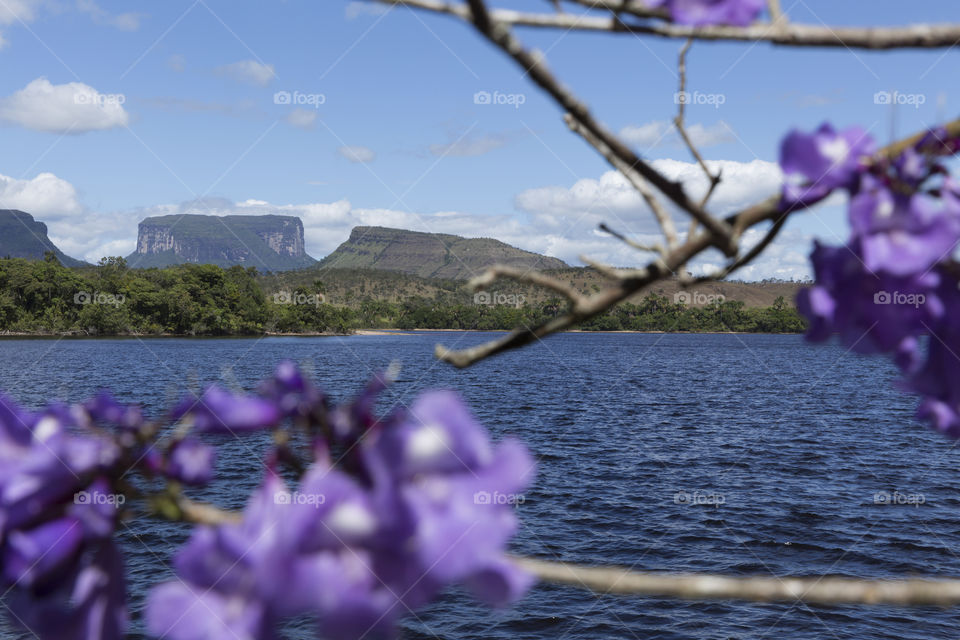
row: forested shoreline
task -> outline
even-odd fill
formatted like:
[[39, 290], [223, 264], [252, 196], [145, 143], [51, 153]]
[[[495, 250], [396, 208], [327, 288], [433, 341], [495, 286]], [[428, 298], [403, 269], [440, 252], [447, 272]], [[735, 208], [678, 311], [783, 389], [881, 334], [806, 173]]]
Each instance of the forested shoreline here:
[[[321, 279], [287, 289], [266, 291], [262, 276], [253, 268], [187, 264], [158, 269], [130, 269], [123, 258], [104, 258], [96, 267], [64, 267], [50, 254], [42, 262], [15, 258], [0, 259], [0, 334], [104, 336], [141, 335], [228, 336], [298, 333], [324, 333], [347, 334], [360, 329], [403, 329], [507, 330], [519, 326], [534, 326], [565, 311], [565, 305], [560, 299], [548, 298], [523, 304], [522, 296], [511, 304], [495, 304], [488, 298], [475, 298], [464, 291], [433, 296], [411, 295], [397, 302], [363, 297], [362, 292], [343, 301], [331, 299]], [[801, 333], [807, 325], [791, 304], [780, 297], [770, 307], [747, 307], [741, 301], [721, 300], [702, 306], [693, 306], [653, 293], [635, 303], [626, 303], [579, 326], [585, 331], [745, 332], [750, 333]]]

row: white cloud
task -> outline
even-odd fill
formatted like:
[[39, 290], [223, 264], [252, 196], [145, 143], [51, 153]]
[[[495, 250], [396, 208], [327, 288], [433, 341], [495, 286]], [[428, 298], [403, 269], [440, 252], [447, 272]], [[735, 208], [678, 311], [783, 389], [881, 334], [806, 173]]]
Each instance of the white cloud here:
[[[162, 204], [133, 211], [93, 212], [80, 205], [73, 185], [51, 174], [42, 174], [31, 180], [17, 180], [0, 176], [0, 206], [24, 209], [49, 225], [51, 237], [67, 254], [93, 262], [105, 255], [127, 255], [134, 250], [138, 222], [148, 216], [187, 213], [214, 215], [242, 214], [251, 215], [277, 214], [301, 217], [304, 225], [307, 253], [321, 259], [347, 239], [352, 228], [359, 225], [382, 226], [473, 237], [491, 237], [523, 249], [557, 257], [575, 266], [581, 254], [615, 266], [642, 266], [653, 256], [636, 251], [597, 228], [601, 221], [641, 242], [651, 244], [659, 239], [656, 225], [644, 204], [615, 171], [580, 181], [571, 186], [530, 189], [517, 195], [517, 205], [524, 214], [481, 215], [458, 211], [419, 213], [392, 209], [356, 208], [348, 201], [276, 204], [258, 198], [236, 202], [223, 198], [208, 198], [177, 204]], [[725, 161], [713, 164], [723, 169], [725, 179], [713, 197], [711, 211], [721, 215], [762, 199], [778, 189], [781, 177], [776, 165], [759, 161], [744, 163]], [[779, 238], [759, 259], [736, 276], [748, 280], [776, 277], [786, 279], [808, 276], [810, 237], [788, 225]], [[696, 164], [660, 159], [654, 164], [670, 178], [686, 181], [691, 195], [696, 198], [707, 187]], [[694, 273], [702, 273], [724, 262], [716, 251], [689, 266]], [[745, 247], [759, 240], [762, 230], [751, 230], [744, 236]]]
[[123, 31], [135, 31], [139, 29], [140, 24], [141, 14], [131, 12], [118, 14], [112, 14], [102, 8], [92, 0], [77, 0], [77, 7], [79, 11], [89, 14], [95, 23], [111, 26]]
[[368, 163], [374, 161], [376, 157], [376, 153], [370, 148], [358, 145], [350, 145], [348, 146], [340, 146], [337, 150], [340, 155], [353, 163]]
[[[652, 230], [653, 221], [646, 204], [620, 172], [610, 170], [597, 179], [587, 178], [579, 180], [570, 187], [552, 186], [526, 190], [516, 196], [515, 203], [518, 209], [534, 214], [552, 214], [591, 216], [605, 219], [621, 217], [637, 220], [641, 229]], [[724, 215], [748, 204], [759, 201], [777, 191], [782, 183], [782, 174], [777, 164], [759, 160], [746, 163], [731, 161], [707, 161], [712, 171], [721, 170], [723, 179], [711, 198], [709, 208], [715, 214]], [[697, 164], [667, 159], [653, 160], [652, 165], [670, 179], [683, 182], [689, 194], [696, 200], [705, 193], [709, 183]]]
[[285, 121], [292, 126], [306, 130], [313, 129], [318, 115], [317, 110], [297, 108], [292, 111], [285, 117]]
[[[667, 146], [678, 146], [683, 144], [682, 139], [677, 132], [673, 123], [666, 121], [654, 121], [641, 125], [629, 125], [620, 130], [620, 135], [627, 143], [637, 147], [648, 148]], [[708, 147], [737, 140], [733, 130], [727, 123], [721, 120], [712, 125], [706, 126], [700, 123], [685, 126], [687, 133], [694, 145], [698, 147]]]
[[263, 87], [268, 86], [276, 76], [275, 72], [274, 65], [262, 63], [252, 59], [250, 60], [244, 60], [215, 68], [216, 73], [230, 77], [237, 81]]
[[55, 86], [45, 78], [40, 77], [9, 97], [0, 99], [0, 119], [36, 131], [59, 133], [80, 133], [126, 126], [130, 117], [123, 107], [126, 98], [121, 94], [102, 94], [86, 84], [75, 82]]
[[67, 215], [79, 213], [82, 209], [73, 185], [51, 173], [42, 173], [29, 180], [0, 175], [0, 209], [18, 209], [34, 215], [58, 218]]

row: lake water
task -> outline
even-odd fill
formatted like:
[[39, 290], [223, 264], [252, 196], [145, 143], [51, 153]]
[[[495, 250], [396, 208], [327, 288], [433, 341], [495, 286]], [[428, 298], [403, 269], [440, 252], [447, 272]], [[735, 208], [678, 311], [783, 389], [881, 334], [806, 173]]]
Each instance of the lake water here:
[[[432, 359], [436, 342], [462, 347], [491, 338], [494, 334], [446, 333], [338, 338], [33, 340], [0, 340], [0, 388], [32, 406], [52, 397], [78, 402], [102, 386], [155, 412], [188, 387], [219, 381], [250, 388], [285, 357], [308, 364], [331, 395], [342, 400], [359, 390], [373, 372], [396, 360], [403, 364], [401, 378], [382, 404], [407, 403], [422, 389], [445, 386], [460, 391], [496, 438], [509, 433], [524, 439], [539, 460], [539, 476], [518, 510], [522, 525], [513, 550], [536, 557], [582, 563], [623, 565], [645, 570], [771, 575], [960, 576], [960, 454], [954, 444], [913, 421], [915, 399], [892, 390], [896, 370], [883, 359], [862, 357], [835, 346], [809, 346], [798, 336], [738, 335], [566, 334], [460, 371]], [[957, 638], [959, 614], [938, 608], [812, 607], [801, 604], [750, 604], [599, 595], [575, 588], [541, 585], [510, 611], [490, 612], [456, 591], [404, 623], [405, 638], [644, 638], [671, 639], [836, 638]], [[168, 576], [167, 560], [187, 536], [181, 525], [132, 520], [121, 527], [136, 610], [142, 605], [143, 587]], [[194, 495], [237, 508], [260, 479], [263, 438], [225, 445], [220, 458], [218, 484]], [[924, 500], [922, 505], [875, 504], [876, 492], [896, 492]], [[306, 638], [298, 624], [287, 635]]]

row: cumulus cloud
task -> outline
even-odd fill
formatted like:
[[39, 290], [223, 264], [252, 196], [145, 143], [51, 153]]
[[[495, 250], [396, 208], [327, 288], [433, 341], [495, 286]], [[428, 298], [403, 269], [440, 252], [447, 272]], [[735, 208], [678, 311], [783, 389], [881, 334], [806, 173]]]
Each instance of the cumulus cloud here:
[[358, 145], [340, 146], [337, 150], [341, 156], [354, 163], [368, 163], [374, 161], [376, 157], [376, 153], [370, 148]]
[[[655, 223], [649, 213], [649, 208], [636, 191], [618, 171], [607, 171], [599, 179], [583, 178], [569, 187], [552, 186], [529, 189], [515, 196], [515, 204], [518, 209], [537, 215], [549, 215], [560, 214], [610, 220], [611, 217], [632, 223], [638, 232], [654, 230]], [[707, 161], [712, 171], [722, 170], [723, 179], [711, 199], [709, 209], [717, 215], [725, 215], [743, 206], [760, 200], [776, 192], [782, 183], [782, 174], [777, 164], [760, 160], [747, 163], [732, 161]], [[683, 182], [690, 195], [696, 199], [706, 193], [708, 182], [697, 164], [667, 159], [652, 161], [653, 166], [670, 179]]]
[[[321, 259], [347, 239], [353, 226], [382, 226], [471, 237], [492, 237], [522, 249], [557, 257], [572, 265], [579, 265], [581, 254], [619, 267], [643, 266], [650, 258], [597, 229], [602, 221], [641, 242], [649, 244], [659, 239], [656, 225], [644, 204], [619, 175], [610, 171], [596, 179], [583, 179], [570, 186], [530, 189], [516, 196], [518, 213], [483, 215], [460, 211], [411, 212], [402, 210], [354, 207], [349, 200], [278, 204], [255, 198], [239, 201], [212, 197], [127, 211], [97, 212], [83, 208], [72, 185], [51, 174], [41, 174], [31, 180], [17, 180], [0, 176], [0, 206], [27, 210], [49, 225], [51, 238], [68, 254], [93, 262], [105, 255], [127, 255], [134, 250], [138, 223], [147, 216], [189, 213], [212, 215], [291, 215], [303, 219], [307, 253]], [[711, 200], [711, 211], [720, 215], [764, 198], [779, 188], [781, 177], [776, 165], [759, 161], [745, 163], [726, 161], [712, 164], [723, 169], [724, 181]], [[788, 225], [778, 240], [755, 263], [738, 273], [743, 279], [800, 278], [809, 275], [807, 260], [811, 238]], [[660, 159], [654, 164], [670, 178], [685, 181], [695, 199], [707, 187], [696, 164]], [[694, 273], [708, 273], [724, 260], [718, 252], [689, 266]], [[743, 241], [747, 247], [759, 240], [762, 231], [748, 231]]]
[[306, 130], [312, 129], [315, 125], [318, 115], [316, 110], [297, 108], [292, 111], [285, 117], [285, 121], [292, 126]]
[[[672, 122], [664, 121], [654, 121], [641, 125], [629, 125], [620, 130], [620, 135], [627, 143], [638, 147], [647, 148], [670, 146], [677, 146], [683, 143]], [[734, 141], [736, 138], [731, 127], [722, 120], [712, 125], [706, 126], [700, 123], [685, 126], [687, 133], [694, 145], [698, 147], [708, 147]]]
[[74, 185], [50, 173], [42, 173], [31, 179], [17, 179], [0, 174], [0, 209], [18, 209], [37, 216], [53, 217], [57, 218], [67, 215], [79, 213], [82, 209]]
[[31, 82], [23, 89], [6, 98], [0, 98], [0, 120], [37, 131], [56, 133], [80, 133], [126, 126], [129, 121], [129, 115], [124, 109], [125, 97], [121, 94], [103, 94], [83, 83], [73, 82], [55, 86], [45, 78], [41, 77]]
[[258, 61], [250, 59], [236, 62], [215, 68], [216, 73], [229, 77], [239, 82], [256, 85], [262, 87], [268, 86], [276, 76], [275, 72], [274, 65], [262, 63]]

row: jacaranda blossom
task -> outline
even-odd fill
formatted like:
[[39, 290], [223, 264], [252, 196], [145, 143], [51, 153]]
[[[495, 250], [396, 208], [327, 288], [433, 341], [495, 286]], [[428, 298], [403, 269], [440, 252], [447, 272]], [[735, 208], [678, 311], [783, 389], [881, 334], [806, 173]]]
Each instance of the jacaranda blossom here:
[[126, 619], [122, 566], [111, 544], [119, 503], [106, 478], [120, 459], [120, 448], [110, 440], [69, 421], [74, 413], [57, 406], [39, 413], [23, 410], [7, 397], [0, 395], [0, 585], [11, 594], [7, 600], [13, 622], [44, 638], [122, 638]]
[[192, 395], [185, 398], [170, 414], [174, 420], [188, 417], [192, 422], [194, 428], [202, 432], [235, 434], [241, 432], [264, 429], [275, 426], [280, 420], [282, 415], [276, 404], [264, 398], [234, 394], [215, 385], [210, 385], [199, 398]]
[[781, 143], [780, 154], [780, 165], [785, 177], [783, 200], [785, 208], [811, 205], [823, 199], [835, 189], [845, 188], [855, 192], [861, 170], [861, 159], [874, 151], [873, 139], [857, 126], [838, 132], [827, 122], [810, 135], [796, 130], [790, 132]]
[[[918, 417], [953, 437], [960, 437], [960, 387], [955, 382], [960, 376], [960, 331], [955, 328], [960, 306], [957, 276], [950, 261], [960, 239], [960, 190], [939, 158], [957, 151], [959, 142], [941, 129], [932, 131], [894, 157], [872, 158], [868, 163], [856, 159], [870, 147], [854, 142], [864, 137], [852, 129], [838, 135], [827, 124], [812, 136], [794, 133], [783, 142], [781, 163], [787, 175], [801, 175], [806, 182], [785, 185], [783, 203], [805, 205], [822, 198], [834, 188], [846, 188], [850, 194], [848, 217], [852, 234], [844, 247], [830, 247], [817, 244], [811, 256], [816, 284], [798, 294], [798, 309], [810, 322], [808, 338], [821, 341], [837, 333], [845, 344], [856, 351], [888, 353], [904, 375], [901, 387], [921, 395]], [[822, 148], [834, 145], [837, 151], [824, 153]]]
[[517, 526], [513, 508], [517, 497], [533, 478], [534, 463], [523, 445], [508, 439], [495, 447], [456, 395], [444, 392], [425, 393], [407, 410], [378, 421], [371, 418], [373, 393], [383, 385], [376, 382], [341, 418], [360, 421], [343, 428], [358, 436], [349, 474], [321, 455], [291, 494], [278, 476], [270, 471], [238, 523], [198, 528], [174, 562], [179, 579], [156, 587], [148, 602], [147, 620], [150, 633], [174, 640], [272, 638], [280, 621], [305, 614], [316, 618], [320, 637], [336, 639], [391, 637], [397, 619], [434, 599], [448, 584], [463, 583], [483, 600], [499, 606], [518, 599], [531, 584], [531, 578], [508, 561], [502, 552]]

